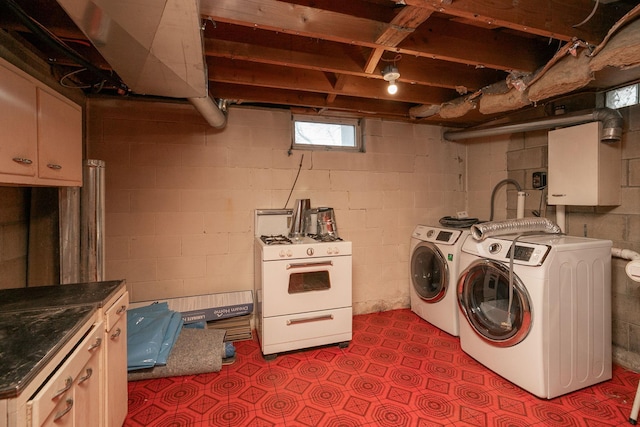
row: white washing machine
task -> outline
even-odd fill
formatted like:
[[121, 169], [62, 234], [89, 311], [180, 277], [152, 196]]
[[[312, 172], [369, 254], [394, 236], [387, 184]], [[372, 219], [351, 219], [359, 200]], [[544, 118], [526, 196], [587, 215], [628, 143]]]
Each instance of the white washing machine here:
[[470, 230], [417, 225], [412, 234], [410, 248], [410, 289], [411, 309], [420, 317], [442, 330], [454, 336], [458, 336], [459, 325], [456, 292], [456, 284], [459, 271], [459, 256], [462, 243], [469, 234]]
[[[460, 341], [462, 350], [482, 364], [516, 385], [541, 398], [553, 398], [610, 379], [612, 374], [611, 307], [611, 241], [556, 235], [488, 238], [480, 242], [469, 236], [462, 248], [460, 261], [468, 266], [459, 275], [457, 294], [460, 311]], [[512, 262], [510, 256], [513, 245], [515, 249]]]

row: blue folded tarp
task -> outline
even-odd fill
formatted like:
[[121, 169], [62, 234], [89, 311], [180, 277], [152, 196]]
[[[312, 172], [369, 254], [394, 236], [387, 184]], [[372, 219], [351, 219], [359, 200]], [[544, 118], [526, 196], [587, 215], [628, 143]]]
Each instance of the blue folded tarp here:
[[128, 310], [127, 315], [127, 347], [128, 371], [153, 367], [157, 365], [164, 365], [175, 342], [183, 325], [181, 313], [169, 310], [167, 302], [163, 302]]

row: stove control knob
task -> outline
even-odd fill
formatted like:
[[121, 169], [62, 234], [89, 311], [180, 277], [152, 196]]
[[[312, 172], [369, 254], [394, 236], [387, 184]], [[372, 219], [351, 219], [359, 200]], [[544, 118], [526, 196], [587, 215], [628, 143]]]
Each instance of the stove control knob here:
[[293, 256], [293, 254], [291, 250], [287, 250], [287, 254], [286, 252], [287, 257], [289, 257], [289, 258]]
[[310, 247], [308, 249], [307, 247], [306, 254], [309, 256], [313, 256], [314, 254], [314, 249]]
[[279, 253], [279, 257], [284, 258], [285, 256], [286, 255], [284, 250], [281, 250]]
[[334, 247], [332, 253], [337, 255], [338, 253], [339, 255], [339, 250], [336, 246], [335, 249]]

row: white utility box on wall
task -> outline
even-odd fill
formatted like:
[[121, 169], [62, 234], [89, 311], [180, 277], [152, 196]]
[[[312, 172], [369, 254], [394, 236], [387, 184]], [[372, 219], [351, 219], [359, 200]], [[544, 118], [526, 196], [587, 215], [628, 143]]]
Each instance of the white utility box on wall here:
[[621, 142], [611, 143], [600, 142], [601, 122], [591, 122], [585, 124], [549, 131], [548, 136], [548, 205], [609, 206], [620, 205]]

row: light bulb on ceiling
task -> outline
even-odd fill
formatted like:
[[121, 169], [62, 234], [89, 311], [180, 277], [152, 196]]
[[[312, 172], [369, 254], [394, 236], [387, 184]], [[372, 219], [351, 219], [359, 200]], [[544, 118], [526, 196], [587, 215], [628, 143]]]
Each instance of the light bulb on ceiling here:
[[382, 72], [384, 80], [389, 82], [389, 85], [387, 89], [389, 94], [393, 95], [393, 94], [397, 93], [398, 88], [396, 82], [400, 75], [398, 68], [394, 65], [387, 65]]
[[393, 95], [397, 93], [398, 89], [395, 80], [390, 80], [389, 83], [387, 90], [389, 94]]

